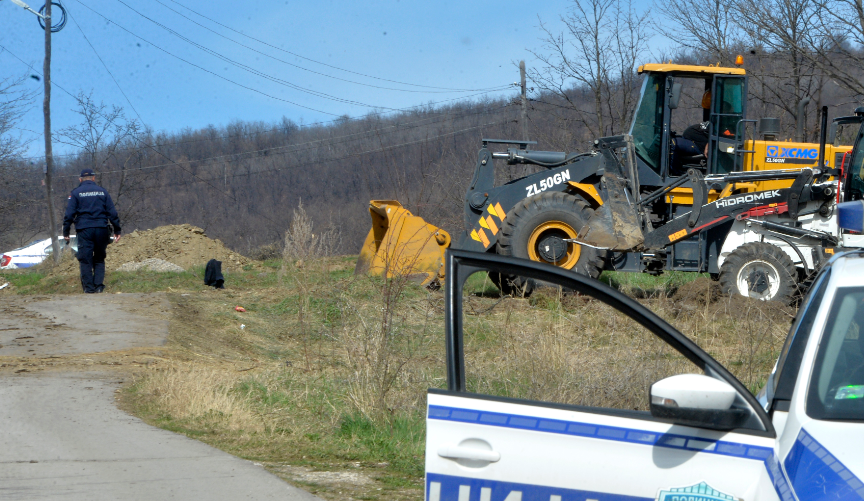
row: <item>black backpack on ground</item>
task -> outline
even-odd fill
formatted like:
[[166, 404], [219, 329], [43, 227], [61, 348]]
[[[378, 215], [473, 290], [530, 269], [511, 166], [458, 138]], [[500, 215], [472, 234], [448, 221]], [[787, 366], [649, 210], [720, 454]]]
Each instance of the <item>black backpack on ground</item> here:
[[221, 261], [214, 259], [207, 262], [205, 270], [204, 281], [205, 285], [212, 286], [218, 289], [224, 289], [224, 278], [221, 271]]

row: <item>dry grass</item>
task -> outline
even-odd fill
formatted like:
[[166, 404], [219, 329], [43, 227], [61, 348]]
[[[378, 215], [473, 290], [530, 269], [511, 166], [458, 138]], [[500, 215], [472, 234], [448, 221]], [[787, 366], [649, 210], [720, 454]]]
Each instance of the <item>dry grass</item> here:
[[[467, 317], [465, 323], [466, 369], [470, 390], [481, 393], [578, 405], [647, 410], [648, 389], [654, 381], [676, 374], [701, 372], [698, 368], [641, 326], [598, 301], [576, 295], [562, 296], [554, 289], [544, 289], [529, 300], [509, 299], [485, 315]], [[673, 297], [661, 296], [641, 301], [704, 348], [755, 392], [762, 386], [784, 340], [793, 310], [737, 297], [718, 297], [713, 302], [691, 292], [713, 286], [708, 280], [700, 280]]]
[[148, 399], [164, 413], [177, 419], [193, 421], [198, 420], [210, 427], [223, 427], [228, 430], [252, 433], [262, 433], [269, 428], [262, 416], [253, 412], [251, 398], [234, 390], [245, 377], [235, 371], [198, 363], [175, 363], [151, 372], [146, 377], [141, 379], [137, 389], [141, 397]]

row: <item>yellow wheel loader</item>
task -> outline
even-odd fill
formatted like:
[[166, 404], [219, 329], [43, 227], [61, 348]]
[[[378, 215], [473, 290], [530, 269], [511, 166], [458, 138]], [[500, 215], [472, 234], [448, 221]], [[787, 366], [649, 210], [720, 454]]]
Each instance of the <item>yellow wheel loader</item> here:
[[[819, 145], [781, 138], [778, 119], [749, 120], [746, 115], [747, 75], [743, 68], [665, 64], [646, 64], [637, 69], [644, 77], [640, 100], [628, 134], [595, 140], [593, 150], [579, 153], [534, 150], [532, 141], [483, 139], [473, 176], [464, 199], [464, 231], [455, 238], [454, 248], [498, 253], [550, 264], [596, 278], [602, 270], [660, 273], [665, 270], [707, 272], [719, 277], [725, 256], [723, 245], [732, 227], [731, 221], [714, 224], [687, 238], [675, 238], [660, 249], [643, 247], [646, 234], [705, 204], [793, 186], [795, 174], [769, 175], [775, 171], [826, 170], [836, 167], [850, 147], [837, 147], [831, 140], [819, 165]], [[450, 241], [448, 234], [411, 214], [395, 202], [372, 201], [370, 208], [373, 223], [355, 271], [386, 275], [416, 273], [426, 284], [443, 278], [443, 254]], [[495, 186], [495, 163], [539, 165], [540, 171], [500, 186]], [[517, 276], [492, 276], [504, 293], [527, 294], [534, 284]], [[700, 129], [702, 136], [687, 138], [687, 131]], [[696, 106], [679, 106], [688, 100]]]

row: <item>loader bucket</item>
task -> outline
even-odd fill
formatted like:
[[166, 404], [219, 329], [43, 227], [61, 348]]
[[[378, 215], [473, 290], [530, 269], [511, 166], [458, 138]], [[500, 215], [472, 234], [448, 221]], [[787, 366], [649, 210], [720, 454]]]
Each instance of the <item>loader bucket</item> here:
[[355, 274], [367, 273], [371, 275], [390, 277], [404, 275], [421, 281], [424, 286], [444, 278], [444, 253], [451, 243], [450, 235], [445, 231], [427, 223], [420, 217], [413, 215], [398, 202], [390, 200], [371, 200], [369, 210], [372, 221], [372, 227], [368, 234], [359, 256], [355, 270]]
[[639, 249], [644, 242], [644, 238], [635, 205], [626, 193], [623, 183], [614, 176], [609, 174], [604, 174], [604, 187], [602, 195], [603, 204], [595, 210], [594, 214], [583, 227], [575, 240], [590, 246], [615, 251], [629, 251]]

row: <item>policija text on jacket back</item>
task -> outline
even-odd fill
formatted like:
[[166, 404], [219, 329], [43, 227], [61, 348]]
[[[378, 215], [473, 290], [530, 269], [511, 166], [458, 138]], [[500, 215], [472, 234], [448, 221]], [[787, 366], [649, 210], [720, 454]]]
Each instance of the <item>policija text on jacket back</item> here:
[[76, 228], [78, 243], [77, 257], [79, 264], [82, 287], [85, 293], [100, 293], [104, 291], [104, 283], [106, 249], [111, 240], [112, 226], [115, 242], [120, 240], [121, 228], [118, 214], [111, 198], [107, 191], [95, 183], [95, 175], [92, 169], [83, 169], [79, 177], [80, 185], [70, 193], [64, 218], [63, 231], [64, 239], [69, 242], [70, 227], [74, 223]]

